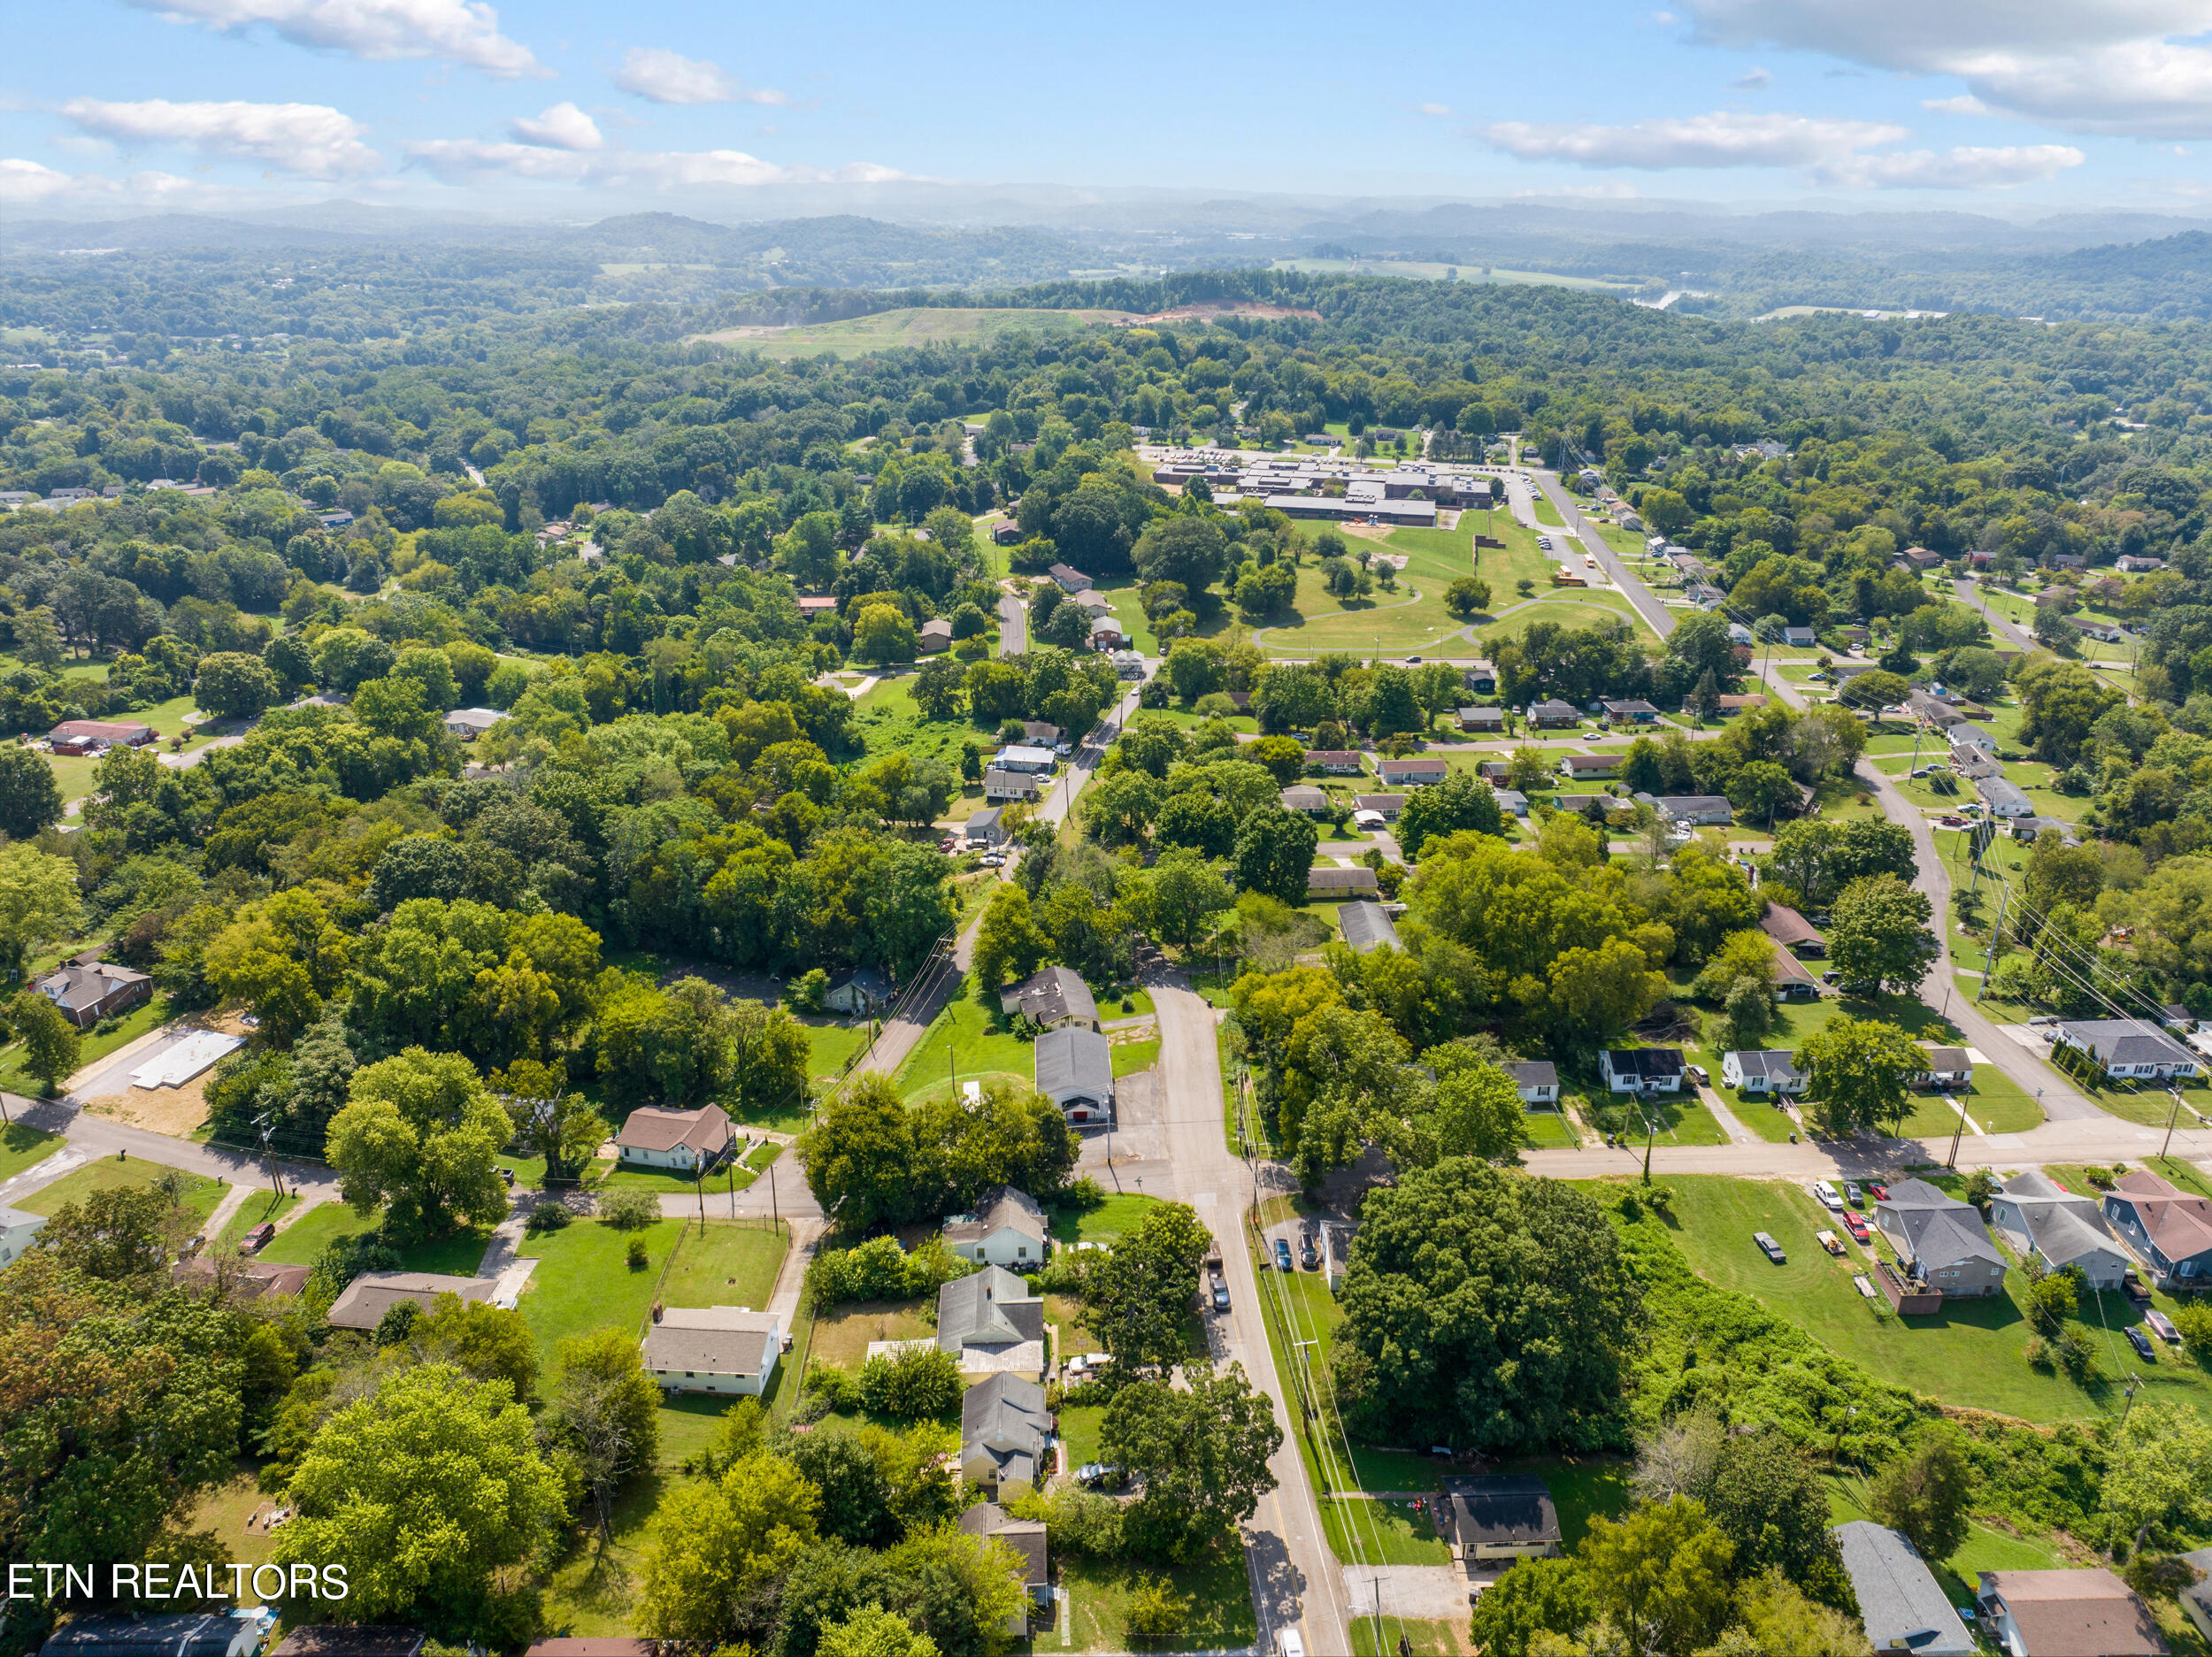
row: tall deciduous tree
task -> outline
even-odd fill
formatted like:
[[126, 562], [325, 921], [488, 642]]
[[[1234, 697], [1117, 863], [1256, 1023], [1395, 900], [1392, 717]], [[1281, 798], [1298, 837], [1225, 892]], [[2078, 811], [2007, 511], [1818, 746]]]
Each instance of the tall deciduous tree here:
[[801, 1141], [810, 1189], [841, 1229], [862, 1234], [879, 1223], [904, 1216], [914, 1150], [913, 1130], [902, 1098], [888, 1078], [872, 1072], [864, 1075], [826, 1104]]
[[27, 960], [49, 943], [73, 932], [81, 921], [75, 865], [71, 860], [46, 854], [26, 843], [0, 845], [0, 966], [19, 976]]
[[764, 1451], [738, 1459], [716, 1481], [680, 1484], [664, 1496], [648, 1529], [638, 1566], [637, 1624], [649, 1636], [714, 1647], [736, 1636], [747, 1601], [781, 1577], [816, 1538], [820, 1494], [791, 1463]]
[[1318, 829], [1310, 818], [1276, 805], [1263, 806], [1248, 816], [1238, 830], [1233, 848], [1233, 864], [1240, 890], [1260, 892], [1291, 904], [1303, 903], [1307, 896], [1309, 878], [1318, 841]]
[[1863, 995], [1887, 988], [1900, 993], [1916, 990], [1941, 950], [1930, 925], [1932, 911], [1930, 897], [1891, 873], [1855, 880], [1835, 900], [1828, 935], [1829, 953], [1847, 991]]
[[1595, 1601], [1641, 1652], [1683, 1657], [1709, 1645], [1727, 1620], [1732, 1599], [1729, 1574], [1733, 1549], [1701, 1504], [1683, 1496], [1639, 1507], [1617, 1523], [1601, 1516], [1593, 1518], [1581, 1551]]
[[21, 990], [6, 1006], [6, 1021], [15, 1038], [25, 1043], [24, 1068], [44, 1082], [50, 1094], [58, 1082], [75, 1070], [81, 1050], [81, 1034], [48, 998], [33, 989]]
[[1829, 1133], [1839, 1134], [1888, 1124], [1894, 1131], [1910, 1111], [1910, 1079], [1925, 1068], [1925, 1060], [1918, 1047], [1900, 1025], [1879, 1020], [1858, 1019], [1839, 1012], [1803, 1042], [1793, 1056], [1793, 1064], [1809, 1078], [1804, 1096]]
[[1869, 1508], [1876, 1519], [1905, 1535], [1924, 1559], [1939, 1566], [1955, 1553], [1966, 1539], [1975, 1478], [1961, 1433], [1947, 1422], [1927, 1426], [1906, 1454], [1891, 1460], [1876, 1477]]
[[465, 1057], [411, 1047], [394, 1058], [356, 1070], [349, 1085], [349, 1104], [331, 1122], [326, 1142], [346, 1201], [362, 1214], [388, 1203], [388, 1224], [402, 1236], [435, 1236], [459, 1225], [488, 1225], [504, 1216], [509, 1199], [495, 1158], [512, 1136], [512, 1123]]
[[2112, 1447], [2101, 1494], [2103, 1510], [2132, 1551], [2139, 1552], [2154, 1530], [2171, 1526], [2177, 1531], [2197, 1531], [2212, 1523], [2212, 1424], [2199, 1412], [2177, 1401], [2146, 1403], [2132, 1410]]
[[1139, 1554], [1161, 1561], [1187, 1561], [1229, 1535], [1256, 1511], [1259, 1498], [1278, 1483], [1267, 1463], [1283, 1442], [1270, 1400], [1252, 1389], [1239, 1363], [1219, 1372], [1201, 1362], [1187, 1365], [1181, 1388], [1164, 1380], [1139, 1381], [1119, 1389], [1108, 1407], [1102, 1431], [1102, 1455], [1142, 1479], [1142, 1492], [1124, 1514], [1124, 1534]]
[[28, 840], [61, 819], [65, 806], [50, 761], [42, 755], [19, 744], [0, 747], [0, 831], [14, 840]]
[[1084, 1274], [1079, 1293], [1089, 1324], [1121, 1370], [1132, 1374], [1166, 1374], [1187, 1355], [1187, 1316], [1199, 1287], [1199, 1269], [1214, 1246], [1212, 1236], [1190, 1206], [1172, 1201], [1148, 1208], [1137, 1229], [1118, 1239], [1101, 1258], [1094, 1255]]

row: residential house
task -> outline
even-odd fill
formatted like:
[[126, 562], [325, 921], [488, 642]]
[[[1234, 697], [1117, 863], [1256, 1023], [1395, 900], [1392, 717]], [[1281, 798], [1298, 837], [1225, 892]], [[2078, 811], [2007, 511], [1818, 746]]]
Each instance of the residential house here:
[[1656, 797], [1655, 805], [1659, 811], [1678, 822], [1697, 826], [1728, 825], [1732, 824], [1732, 809], [1724, 796], [1689, 795], [1670, 795]]
[[831, 974], [823, 1003], [830, 1010], [853, 1016], [866, 1015], [888, 1006], [892, 999], [892, 986], [885, 973], [873, 967], [843, 968]]
[[536, 1639], [526, 1648], [524, 1657], [657, 1657], [658, 1645], [655, 1640], [626, 1637], [556, 1637]]
[[444, 729], [462, 740], [474, 740], [511, 717], [507, 712], [486, 708], [454, 710], [443, 716]]
[[1574, 728], [1579, 725], [1582, 716], [1580, 710], [1572, 704], [1557, 699], [1548, 699], [1531, 705], [1527, 710], [1527, 721], [1532, 727], [1540, 729]]
[[964, 825], [964, 837], [968, 848], [993, 848], [1006, 843], [1008, 836], [1002, 823], [1002, 807], [988, 807], [972, 815]]
[[1494, 664], [1486, 660], [1477, 660], [1466, 665], [1463, 671], [1463, 682], [1467, 689], [1479, 694], [1495, 694], [1497, 677]]
[[956, 1525], [962, 1534], [1003, 1543], [1018, 1560], [1014, 1571], [1024, 1592], [1024, 1605], [1007, 1618], [1006, 1631], [1017, 1643], [1029, 1638], [1033, 1622], [1049, 1623], [1053, 1617], [1053, 1592], [1048, 1577], [1048, 1527], [1041, 1521], [1014, 1520], [998, 1505], [984, 1502], [962, 1513]]
[[1449, 1507], [1452, 1531], [1463, 1565], [1471, 1574], [1480, 1565], [1501, 1561], [1556, 1556], [1561, 1552], [1562, 1532], [1555, 1501], [1543, 1480], [1531, 1476], [1494, 1476], [1452, 1480]]
[[949, 650], [953, 642], [952, 623], [945, 618], [935, 618], [921, 624], [917, 633], [918, 653], [923, 654], [937, 654]]
[[1721, 609], [1727, 602], [1727, 595], [1724, 590], [1704, 582], [1689, 584], [1683, 589], [1685, 597], [1696, 608], [1704, 612]]
[[2200, 1070], [2199, 1056], [2193, 1050], [2145, 1019], [2064, 1021], [2056, 1027], [2055, 1044], [2084, 1051], [2114, 1078], [2138, 1078], [2159, 1080], [2194, 1077]]
[[1013, 1187], [1002, 1185], [987, 1191], [978, 1200], [974, 1212], [950, 1216], [942, 1228], [947, 1247], [959, 1259], [981, 1261], [1019, 1272], [1039, 1269], [1046, 1258], [1048, 1227], [1041, 1207], [1027, 1194]]
[[2082, 616], [2066, 617], [2069, 625], [2085, 636], [2107, 642], [2120, 643], [2125, 637], [2124, 629], [2118, 623]]
[[991, 759], [992, 767], [1003, 771], [1041, 775], [1052, 773], [1059, 760], [1052, 747], [1030, 745], [1025, 743], [1003, 746]]
[[1401, 814], [1407, 796], [1400, 793], [1357, 794], [1354, 797], [1355, 811], [1372, 811], [1387, 822], [1395, 821]]
[[834, 616], [837, 612], [838, 600], [833, 596], [803, 596], [797, 599], [797, 605], [803, 618], [810, 620], [825, 615]]
[[1089, 633], [1090, 646], [1094, 650], [1110, 653], [1122, 648], [1129, 642], [1119, 622], [1109, 614], [1094, 617], [1090, 625]]
[[1505, 713], [1503, 709], [1494, 706], [1470, 706], [1459, 708], [1456, 717], [1458, 727], [1463, 733], [1491, 735], [1503, 735], [1505, 729]]
[[1303, 756], [1306, 768], [1328, 775], [1361, 775], [1364, 770], [1363, 754], [1358, 750], [1309, 749]]
[[1345, 942], [1356, 953], [1365, 954], [1385, 944], [1402, 950], [1402, 945], [1387, 914], [1378, 902], [1360, 901], [1345, 903], [1339, 911], [1340, 922]]
[[1979, 776], [1974, 779], [1977, 792], [1992, 817], [2000, 819], [2027, 817], [2035, 815], [2035, 808], [2025, 794], [2016, 786], [2000, 773]]
[[942, 1285], [939, 1292], [936, 1346], [958, 1359], [964, 1372], [979, 1374], [1003, 1372], [1041, 1377], [1046, 1366], [1046, 1318], [1043, 1300], [1032, 1294], [1022, 1278], [996, 1266], [986, 1266], [979, 1272]]
[[1721, 1080], [1747, 1095], [1801, 1094], [1809, 1084], [1809, 1077], [1797, 1069], [1788, 1050], [1736, 1050], [1724, 1053], [1721, 1066]]
[[1978, 1210], [1921, 1179], [1908, 1179], [1891, 1185], [1889, 1197], [1876, 1203], [1876, 1222], [1906, 1266], [1909, 1276], [1943, 1295], [1986, 1296], [2001, 1293], [2006, 1268], [2004, 1259], [1990, 1239]]
[[80, 1030], [89, 1029], [102, 1019], [150, 1001], [153, 987], [152, 979], [145, 973], [104, 961], [73, 962], [35, 981], [35, 987], [46, 997]]
[[[265, 1630], [259, 1620], [210, 1612], [150, 1616], [73, 1615], [37, 1648], [41, 1657], [251, 1657], [261, 1644]], [[33, 1567], [25, 1567], [27, 1584]]]
[[1366, 867], [1348, 867], [1316, 864], [1309, 871], [1308, 887], [1310, 898], [1373, 897], [1379, 894], [1379, 886], [1375, 871]]
[[729, 1150], [733, 1137], [730, 1119], [721, 1106], [710, 1103], [695, 1109], [682, 1110], [642, 1106], [633, 1109], [615, 1138], [618, 1159], [625, 1164], [695, 1173], [713, 1164]]
[[1064, 563], [1055, 563], [1048, 567], [1048, 573], [1064, 593], [1071, 594], [1090, 588], [1094, 584], [1091, 578]]
[[2077, 1267], [2093, 1290], [2116, 1289], [2130, 1262], [2095, 1196], [2069, 1193], [2038, 1170], [2007, 1178], [1990, 1201], [1993, 1229], [2019, 1254], [2037, 1259], [2052, 1273]]
[[1111, 600], [1102, 592], [1091, 588], [1072, 595], [1066, 602], [1075, 604], [1094, 615], [1110, 611], [1111, 608]]
[[1929, 1567], [1904, 1534], [1870, 1521], [1856, 1521], [1833, 1528], [1845, 1572], [1852, 1581], [1866, 1638], [1877, 1653], [1895, 1651], [1913, 1653], [1913, 1657], [1973, 1657], [1977, 1645]]
[[2001, 765], [1996, 754], [1994, 739], [1989, 732], [1973, 725], [1962, 724], [1948, 732], [1949, 753], [1954, 771], [1959, 776], [1971, 781], [2001, 776]]
[[1640, 698], [1617, 701], [1602, 701], [1601, 705], [1606, 715], [1616, 723], [1647, 725], [1658, 720], [1660, 710]]
[[96, 755], [116, 746], [143, 747], [157, 741], [157, 733], [143, 723], [69, 719], [57, 725], [48, 734], [52, 753], [63, 756]]
[[1100, 1026], [1094, 997], [1081, 975], [1064, 966], [1046, 966], [1021, 983], [1002, 988], [999, 993], [1002, 1014], [1023, 1017], [1046, 1030], [1072, 1024], [1095, 1032]]
[[1115, 1089], [1110, 1044], [1102, 1033], [1070, 1024], [1047, 1032], [1033, 1043], [1034, 1089], [1053, 1101], [1071, 1124], [1110, 1124], [1114, 1117]]
[[1826, 955], [1825, 939], [1794, 909], [1770, 901], [1760, 923], [1763, 929], [1778, 945], [1797, 955], [1818, 958]]
[[669, 1307], [663, 1310], [641, 1343], [641, 1366], [664, 1391], [757, 1396], [764, 1392], [782, 1351], [780, 1322], [773, 1314], [720, 1306], [703, 1308]]
[[2163, 1004], [2160, 1009], [2160, 1021], [2162, 1027], [2170, 1031], [2184, 1033], [2191, 1032], [2196, 1028], [2197, 1018], [2186, 1007], [2177, 1003]]
[[1978, 1571], [1976, 1595], [1982, 1627], [2010, 1657], [2163, 1657], [2168, 1648], [2149, 1607], [2108, 1569]]
[[1643, 1048], [1601, 1050], [1600, 1057], [1601, 1076], [1610, 1092], [1640, 1093], [1647, 1092], [1680, 1093], [1686, 1072], [1686, 1062], [1681, 1049], [1668, 1047], [1647, 1047]]
[[1033, 747], [1050, 748], [1056, 752], [1065, 740], [1065, 733], [1062, 727], [1047, 721], [1021, 721], [1024, 744]]
[[1443, 781], [1448, 768], [1444, 758], [1430, 756], [1409, 756], [1395, 758], [1379, 756], [1376, 763], [1376, 771], [1379, 780], [1387, 787], [1401, 787], [1431, 786]]
[[1519, 791], [1502, 787], [1494, 787], [1494, 797], [1501, 810], [1520, 817], [1526, 817], [1529, 810], [1528, 796]]
[[1762, 709], [1767, 705], [1768, 698], [1762, 694], [1724, 694], [1717, 698], [1718, 710], [1724, 717]]
[[1477, 763], [1477, 772], [1479, 778], [1494, 787], [1503, 785], [1510, 775], [1511, 767], [1509, 762], [1502, 760], [1486, 760]]
[[1042, 1385], [1018, 1375], [1000, 1371], [966, 1391], [963, 1398], [961, 1470], [967, 1481], [995, 1495], [1013, 1485], [1039, 1486], [1054, 1473], [1056, 1456], [1050, 1446], [1056, 1425]]
[[1524, 1104], [1555, 1108], [1561, 1102], [1556, 1066], [1549, 1062], [1505, 1062], [1501, 1067], [1513, 1081]]
[[1786, 647], [1811, 648], [1816, 644], [1816, 635], [1814, 629], [1809, 626], [1786, 626], [1783, 631], [1783, 642]]
[[1618, 772], [1625, 756], [1617, 752], [1591, 755], [1573, 754], [1563, 756], [1559, 763], [1562, 773], [1572, 781], [1584, 781], [1610, 778]]
[[1280, 791], [1280, 802], [1286, 810], [1316, 816], [1326, 816], [1332, 809], [1331, 798], [1322, 788], [1310, 785], [1295, 785]]
[[2169, 1289], [2200, 1287], [2212, 1283], [2212, 1201], [2184, 1192], [2167, 1180], [2145, 1170], [2122, 1176], [2103, 1199], [2105, 1216], [2153, 1272], [2159, 1286]]
[[[251, 1302], [268, 1295], [297, 1295], [303, 1293], [311, 1275], [311, 1268], [227, 1256], [220, 1258], [201, 1254], [171, 1267], [172, 1284], [180, 1288], [213, 1293], [219, 1289], [229, 1300]], [[0, 1232], [5, 1232], [5, 1210], [0, 1208]], [[0, 1265], [5, 1261], [5, 1243], [0, 1243]]]
[[1041, 798], [1045, 786], [1043, 779], [1030, 772], [1009, 771], [992, 766], [986, 769], [984, 779], [984, 794], [987, 801], [1002, 804], [1012, 802], [1033, 802]]
[[355, 1277], [329, 1308], [325, 1320], [333, 1327], [374, 1331], [389, 1308], [402, 1301], [411, 1301], [426, 1312], [432, 1310], [440, 1295], [453, 1294], [466, 1301], [489, 1301], [496, 1287], [496, 1278], [413, 1272], [367, 1272]]
[[1925, 1068], [1912, 1078], [1912, 1085], [1943, 1090], [1964, 1089], [1971, 1086], [1974, 1067], [1971, 1053], [1966, 1048], [1921, 1044]]
[[1944, 561], [1941, 555], [1927, 548], [1916, 546], [1906, 548], [1900, 556], [1902, 561], [1916, 572], [1925, 572], [1941, 567]]
[[1751, 628], [1740, 622], [1732, 622], [1727, 625], [1731, 643], [1750, 648], [1757, 641]]
[[45, 1223], [46, 1216], [32, 1215], [4, 1205], [0, 1205], [0, 1268], [19, 1257], [29, 1248]]
[[2164, 568], [2164, 559], [2146, 555], [2123, 554], [2116, 561], [2116, 567], [2123, 573], [2136, 573], [2154, 572]]
[[1773, 993], [1778, 1001], [1813, 1001], [1820, 998], [1820, 986], [1799, 957], [1784, 949], [1775, 955]]
[[1555, 796], [1555, 806], [1562, 813], [1577, 816], [1586, 815], [1594, 805], [1609, 816], [1617, 809], [1627, 809], [1627, 802], [1620, 801], [1609, 794], [1559, 794]]
[[1109, 658], [1118, 679], [1122, 681], [1141, 681], [1147, 677], [1148, 670], [1142, 656], [1137, 652], [1130, 650], [1118, 650], [1110, 653]]
[[1009, 546], [1019, 543], [1023, 538], [1023, 533], [1018, 522], [1007, 518], [994, 525], [989, 533], [994, 543], [1000, 546]]

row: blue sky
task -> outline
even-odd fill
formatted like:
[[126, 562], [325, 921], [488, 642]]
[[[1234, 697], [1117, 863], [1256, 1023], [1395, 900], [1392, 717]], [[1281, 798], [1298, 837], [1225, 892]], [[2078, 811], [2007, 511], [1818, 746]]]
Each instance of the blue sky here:
[[1289, 2], [1241, 14], [1156, 4], [784, 7], [396, 0], [73, 0], [15, 9], [0, 87], [0, 209], [13, 214], [223, 209], [331, 197], [566, 218], [651, 207], [730, 218], [755, 203], [866, 205], [903, 180], [1346, 196], [1572, 196], [1864, 206], [2212, 211], [2212, 0], [1677, 0], [1671, 4], [1325, 6]]

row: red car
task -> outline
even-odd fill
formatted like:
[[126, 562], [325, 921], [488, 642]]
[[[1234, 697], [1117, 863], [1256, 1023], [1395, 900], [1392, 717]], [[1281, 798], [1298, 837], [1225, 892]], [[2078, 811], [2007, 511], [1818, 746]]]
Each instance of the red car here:
[[1847, 1210], [1842, 1216], [1844, 1225], [1856, 1241], [1863, 1245], [1870, 1241], [1869, 1229], [1863, 1216], [1855, 1210]]
[[1888, 1201], [1889, 1193], [1885, 1184], [1868, 1180], [1864, 1185], [1864, 1191], [1877, 1201]]

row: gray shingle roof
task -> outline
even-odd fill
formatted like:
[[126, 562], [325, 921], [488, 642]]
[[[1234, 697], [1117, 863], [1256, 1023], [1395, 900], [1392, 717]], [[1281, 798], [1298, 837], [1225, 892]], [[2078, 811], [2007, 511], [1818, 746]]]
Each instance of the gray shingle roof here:
[[1103, 1034], [1076, 1025], [1066, 1025], [1043, 1033], [1033, 1045], [1034, 1079], [1037, 1091], [1056, 1101], [1070, 1095], [1081, 1094], [1102, 1101], [1113, 1095], [1113, 1077], [1110, 1045]]
[[956, 1356], [965, 1345], [1000, 1346], [1044, 1339], [1044, 1302], [1032, 1296], [1022, 1278], [996, 1266], [987, 1266], [975, 1274], [942, 1285], [939, 1293], [937, 1346]]
[[1889, 1648], [1924, 1630], [1934, 1630], [1935, 1639], [1912, 1647], [1922, 1657], [1964, 1657], [1974, 1650], [1973, 1641], [1931, 1570], [1903, 1534], [1870, 1522], [1860, 1520], [1834, 1528], [1845, 1569], [1852, 1578], [1867, 1637], [1877, 1651]]
[[1876, 1206], [1891, 1212], [1907, 1239], [1914, 1262], [1923, 1270], [1971, 1262], [2001, 1266], [2003, 1259], [1990, 1239], [1977, 1209], [1923, 1180], [1909, 1179], [1890, 1186], [1890, 1197]]
[[1018, 1013], [1045, 1024], [1070, 1017], [1095, 1024], [1098, 1015], [1094, 998], [1079, 973], [1063, 965], [1044, 967], [1027, 979], [1000, 993], [1002, 1010]]
[[1497, 1476], [1460, 1481], [1452, 1496], [1456, 1539], [1463, 1549], [1475, 1545], [1518, 1546], [1560, 1542], [1562, 1534], [1554, 1498], [1541, 1479], [1523, 1476]]
[[1548, 1062], [1507, 1062], [1501, 1067], [1518, 1088], [1557, 1085], [1557, 1073], [1555, 1065]]
[[1346, 903], [1339, 913], [1345, 941], [1355, 952], [1364, 953], [1385, 944], [1402, 949], [1401, 940], [1389, 917], [1379, 904], [1365, 901]]
[[2061, 1026], [2062, 1035], [2088, 1048], [2106, 1067], [2152, 1063], [2195, 1063], [2198, 1055], [2147, 1020], [2110, 1019], [2090, 1021], [2069, 1021]]
[[2125, 1257], [2105, 1220], [2100, 1201], [2064, 1191], [2037, 1170], [2005, 1180], [2001, 1191], [1993, 1198], [1993, 1213], [2001, 1229], [2023, 1231], [2048, 1264], [2057, 1270], [2099, 1252]]
[[489, 1300], [496, 1286], [496, 1279], [410, 1272], [378, 1272], [356, 1277], [328, 1310], [326, 1321], [335, 1327], [373, 1331], [392, 1306], [403, 1300], [411, 1300], [428, 1313], [440, 1295], [451, 1293], [468, 1301]]
[[948, 1242], [978, 1242], [1001, 1228], [1012, 1228], [1041, 1242], [1048, 1230], [1042, 1208], [1033, 1199], [1016, 1188], [1002, 1185], [983, 1193], [972, 1215], [948, 1224], [944, 1231]]
[[1035, 1469], [1044, 1461], [1052, 1423], [1044, 1389], [1033, 1381], [1002, 1372], [968, 1389], [962, 1400], [963, 1458], [979, 1452], [988, 1454], [997, 1462], [1002, 1478], [1015, 1477], [1034, 1482]]

